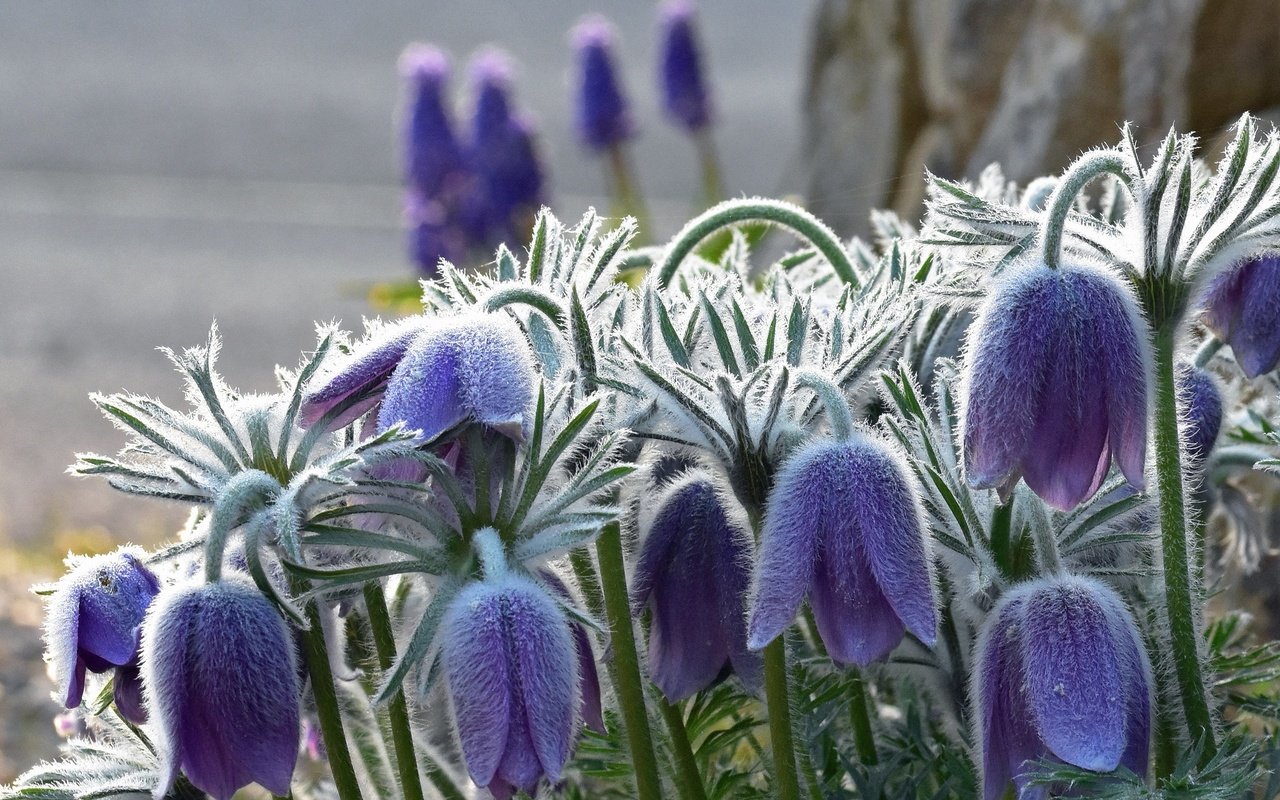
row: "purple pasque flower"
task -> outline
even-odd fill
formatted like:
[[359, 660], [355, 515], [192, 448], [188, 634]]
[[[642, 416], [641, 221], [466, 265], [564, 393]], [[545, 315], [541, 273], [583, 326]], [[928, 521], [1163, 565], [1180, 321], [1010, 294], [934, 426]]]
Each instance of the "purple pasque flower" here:
[[1055, 508], [1067, 510], [1093, 495], [1107, 474], [1113, 457], [1129, 483], [1139, 490], [1144, 488], [1150, 354], [1147, 330], [1130, 289], [1110, 271], [1096, 266], [1064, 264], [1056, 270], [1034, 261], [1010, 268], [994, 287], [969, 332], [966, 357], [963, 420], [964, 468], [970, 487], [1010, 490], [1020, 476], [1034, 492]]
[[294, 639], [281, 616], [246, 576], [233, 576], [211, 584], [190, 583], [168, 588], [159, 595], [143, 629], [143, 675], [148, 705], [158, 731], [155, 744], [162, 763], [156, 798], [168, 792], [180, 769], [195, 786], [218, 800], [228, 800], [239, 788], [256, 782], [275, 795], [287, 795], [299, 749], [300, 716], [299, 705], [300, 686]]
[[578, 55], [578, 79], [577, 126], [579, 137], [586, 147], [601, 152], [617, 145], [634, 135], [634, 125], [627, 100], [623, 94], [614, 62], [614, 49], [617, 37], [613, 27], [604, 17], [593, 15], [585, 18], [575, 27], [572, 36]]
[[1275, 369], [1280, 360], [1280, 256], [1273, 255], [1247, 261], [1219, 277], [1211, 285], [1203, 301], [1205, 325], [1220, 339], [1230, 345], [1237, 361], [1247, 376], [1253, 378]]
[[849, 439], [812, 441], [795, 451], [780, 468], [768, 497], [752, 590], [747, 644], [753, 651], [763, 648], [790, 625], [807, 595], [819, 633], [831, 658], [840, 663], [865, 665], [887, 656], [909, 631], [929, 647], [936, 641], [938, 615], [920, 502], [906, 466], [885, 444], [862, 433]]
[[535, 373], [530, 345], [516, 323], [505, 313], [472, 312], [450, 317], [417, 318], [381, 329], [357, 348], [343, 366], [303, 399], [298, 422], [305, 429], [322, 423], [333, 431], [377, 408], [378, 433], [398, 422], [420, 431], [419, 441], [428, 441], [464, 422], [474, 422], [518, 440], [523, 438], [525, 424], [532, 401]]
[[660, 82], [664, 110], [671, 119], [691, 132], [696, 132], [709, 125], [712, 119], [712, 110], [694, 23], [695, 15], [692, 0], [667, 0], [660, 8], [661, 44]]
[[476, 57], [471, 70], [476, 89], [476, 98], [471, 159], [478, 177], [482, 198], [484, 236], [496, 235], [505, 240], [522, 239], [527, 236], [537, 209], [544, 201], [544, 169], [538, 156], [533, 122], [515, 114], [511, 107], [511, 68], [509, 59], [499, 50], [487, 50]]
[[746, 648], [746, 605], [753, 545], [745, 514], [707, 474], [693, 470], [675, 479], [653, 501], [655, 511], [651, 518], [641, 520], [642, 538], [631, 589], [632, 614], [639, 615], [648, 607], [652, 613], [648, 647], [649, 675], [671, 702], [681, 701], [735, 671], [748, 686], [759, 682], [760, 658]]
[[1178, 369], [1176, 381], [1184, 442], [1191, 459], [1202, 463], [1212, 450], [1220, 431], [1224, 413], [1222, 396], [1217, 383], [1208, 371], [1188, 363], [1180, 363]]
[[468, 584], [453, 601], [443, 618], [441, 656], [464, 760], [472, 780], [504, 800], [520, 789], [533, 795], [540, 780], [559, 781], [575, 732], [575, 711], [579, 690], [575, 643], [563, 611], [547, 593], [527, 577], [505, 573]]
[[447, 56], [435, 46], [414, 43], [406, 49], [400, 60], [401, 71], [410, 86], [404, 124], [404, 165], [406, 185], [426, 199], [437, 200], [466, 175], [466, 167], [463, 147], [456, 136], [448, 99], [448, 81], [450, 69]]
[[1013, 780], [1020, 798], [1047, 798], [1048, 787], [1027, 787], [1027, 775], [1043, 757], [1097, 772], [1110, 772], [1121, 765], [1142, 777], [1147, 769], [1152, 703], [1151, 670], [1139, 631], [1123, 600], [1109, 587], [1091, 578], [1062, 575], [1024, 583], [1006, 594], [989, 615], [979, 635], [973, 681], [975, 737], [980, 745], [984, 800], [999, 800]]
[[82, 703], [86, 672], [102, 673], [115, 669], [113, 685], [117, 708], [126, 719], [141, 724], [147, 717], [139, 698], [138, 660], [140, 628], [153, 599], [160, 591], [159, 579], [139, 560], [143, 552], [135, 548], [122, 548], [113, 553], [80, 559], [71, 563], [71, 569], [58, 583], [49, 601], [43, 634], [57, 686], [58, 699], [69, 709]]

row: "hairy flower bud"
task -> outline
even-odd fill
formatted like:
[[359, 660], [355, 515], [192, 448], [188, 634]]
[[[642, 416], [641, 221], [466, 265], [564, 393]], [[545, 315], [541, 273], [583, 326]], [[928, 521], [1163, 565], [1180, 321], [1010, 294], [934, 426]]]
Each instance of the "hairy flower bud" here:
[[1280, 256], [1270, 256], [1245, 262], [1215, 280], [1208, 291], [1203, 304], [1205, 308], [1204, 322], [1217, 337], [1230, 345], [1237, 361], [1247, 376], [1253, 378], [1275, 369], [1280, 360]]
[[574, 709], [579, 693], [575, 643], [564, 614], [554, 600], [529, 579], [509, 573], [464, 587], [446, 612], [442, 625], [443, 644], [441, 654], [464, 760], [474, 782], [504, 799], [520, 789], [533, 795], [541, 778], [558, 781], [567, 760], [574, 731]]
[[664, 489], [655, 503], [657, 510], [644, 531], [631, 589], [633, 613], [640, 614], [647, 606], [652, 612], [648, 651], [649, 671], [654, 682], [672, 702], [680, 701], [711, 685], [733, 670], [750, 686], [758, 682], [760, 666], [758, 657], [747, 649], [745, 609], [753, 544], [745, 516], [708, 476], [693, 471]]
[[864, 665], [887, 656], [908, 630], [928, 646], [935, 642], [938, 617], [921, 508], [906, 467], [882, 443], [861, 435], [846, 441], [817, 441], [800, 448], [781, 466], [769, 495], [753, 586], [748, 643], [753, 650], [763, 648], [790, 625], [807, 594], [819, 632], [831, 657], [838, 662]]
[[1065, 264], [1057, 270], [1035, 263], [1010, 268], [993, 291], [970, 331], [966, 358], [963, 424], [965, 474], [971, 487], [1009, 490], [1021, 475], [1034, 492], [1055, 508], [1069, 509], [1096, 493], [1114, 458], [1127, 480], [1140, 491], [1145, 486], [1146, 425], [1150, 352], [1146, 331], [1131, 291], [1109, 272], [1100, 268]]
[[160, 732], [155, 744], [161, 760], [161, 779], [154, 796], [165, 796], [180, 769], [194, 785], [218, 800], [228, 800], [241, 787], [256, 782], [275, 795], [288, 795], [299, 748], [300, 723], [299, 700], [300, 688], [294, 640], [279, 613], [246, 577], [239, 576], [210, 584], [188, 584], [166, 589], [157, 599], [143, 630], [143, 677], [149, 708]]
[[58, 699], [69, 709], [82, 703], [86, 672], [102, 673], [115, 668], [114, 690], [117, 708], [126, 718], [139, 723], [146, 720], [145, 710], [138, 701], [139, 681], [137, 664], [140, 628], [153, 599], [160, 590], [158, 578], [140, 562], [141, 550], [123, 548], [113, 553], [72, 561], [71, 569], [59, 582], [49, 602], [44, 634], [47, 651], [57, 685]]
[[601, 16], [589, 16], [574, 28], [573, 37], [579, 59], [577, 125], [580, 140], [590, 149], [600, 151], [614, 146], [631, 137], [634, 132], [634, 126], [627, 101], [622, 92], [613, 59], [616, 35], [611, 24]]
[[699, 131], [711, 123], [712, 113], [694, 23], [694, 8], [691, 0], [668, 0], [660, 7], [661, 39], [661, 85], [664, 110], [671, 119], [691, 132]]
[[1184, 438], [1190, 458], [1201, 463], [1211, 452], [1220, 432], [1223, 419], [1223, 402], [1221, 393], [1214, 378], [1205, 370], [1189, 364], [1180, 364], [1177, 376], [1177, 386]]
[[517, 325], [504, 314], [474, 313], [445, 318], [419, 319], [386, 328], [361, 345], [338, 371], [305, 397], [299, 415], [299, 424], [306, 429], [322, 422], [330, 429], [338, 429], [378, 406], [378, 430], [382, 432], [398, 421], [421, 431], [421, 440], [428, 440], [463, 422], [476, 422], [515, 439], [522, 439], [528, 410], [532, 402], [535, 374], [530, 346]]
[[979, 634], [973, 681], [975, 737], [980, 746], [984, 800], [1000, 800], [1012, 779], [1022, 798], [1048, 797], [1048, 787], [1028, 787], [1026, 779], [1036, 762], [1045, 757], [1097, 772], [1109, 772], [1122, 765], [1140, 776], [1146, 773], [1151, 721], [1152, 688], [1151, 671], [1139, 631], [1122, 599], [1111, 588], [1092, 578], [1060, 576], [1026, 583], [1007, 593], [992, 611]]

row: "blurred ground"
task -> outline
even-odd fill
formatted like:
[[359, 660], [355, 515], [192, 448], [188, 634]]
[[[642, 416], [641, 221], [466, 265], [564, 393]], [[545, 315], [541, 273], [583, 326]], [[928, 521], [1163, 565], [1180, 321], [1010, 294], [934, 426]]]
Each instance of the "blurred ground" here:
[[[330, 0], [265, 4], [234, 0], [211, 4], [80, 2], [0, 5], [0, 462], [6, 467], [0, 493], [0, 781], [52, 748], [51, 707], [38, 660], [37, 611], [22, 585], [53, 573], [58, 561], [31, 557], [120, 540], [154, 541], [175, 527], [185, 511], [116, 497], [104, 485], [63, 475], [76, 450], [116, 451], [123, 438], [98, 416], [85, 394], [126, 388], [180, 403], [178, 381], [156, 346], [201, 344], [215, 316], [224, 332], [224, 374], [245, 390], [269, 390], [274, 363], [290, 363], [313, 342], [312, 320], [337, 318], [354, 327], [368, 310], [356, 286], [406, 273], [399, 230], [394, 111], [400, 96], [395, 57], [412, 40], [436, 41], [461, 59], [477, 45], [497, 41], [520, 62], [519, 103], [539, 120], [560, 212], [574, 218], [591, 202], [603, 207], [601, 166], [579, 152], [571, 136], [566, 31], [584, 11], [604, 10], [620, 27], [626, 82], [643, 129], [633, 157], [662, 236], [688, 213], [697, 190], [692, 147], [660, 119], [654, 82], [654, 8], [647, 3], [371, 2], [355, 6]], [[799, 106], [811, 1], [734, 0], [703, 3], [700, 12], [721, 121], [716, 133], [731, 192], [773, 194], [798, 189]]]

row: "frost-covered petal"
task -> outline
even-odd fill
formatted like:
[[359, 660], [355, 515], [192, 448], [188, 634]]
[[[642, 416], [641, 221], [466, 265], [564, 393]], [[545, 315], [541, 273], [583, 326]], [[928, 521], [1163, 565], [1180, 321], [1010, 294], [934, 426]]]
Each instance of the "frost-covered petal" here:
[[1028, 697], [1038, 731], [1049, 750], [1064, 762], [1095, 771], [1115, 770], [1125, 750], [1126, 688], [1111, 619], [1097, 598], [1097, 584], [1086, 579], [1061, 578], [1040, 587], [1026, 599], [1023, 617], [1023, 649]]
[[299, 411], [298, 423], [303, 429], [311, 428], [325, 419], [326, 415], [351, 401], [351, 405], [326, 422], [326, 429], [335, 430], [348, 425], [377, 405], [381, 398], [387, 381], [424, 326], [420, 319], [392, 326], [380, 331], [358, 346], [337, 371], [331, 374], [324, 383], [306, 393]]
[[1026, 266], [1011, 268], [994, 289], [970, 329], [967, 345], [962, 431], [965, 474], [968, 483], [976, 488], [993, 488], [1002, 484], [1015, 469], [1029, 442], [1041, 406], [1042, 388], [1046, 380], [1043, 366], [1051, 357], [1060, 314], [1056, 277], [1046, 269]]
[[379, 415], [379, 430], [385, 430], [398, 421], [420, 431], [420, 440], [428, 441], [464, 421], [474, 421], [518, 440], [523, 438], [523, 429], [533, 397], [534, 369], [529, 344], [515, 323], [506, 315], [478, 313], [433, 322], [428, 332], [415, 341], [391, 376]]
[[164, 733], [158, 744], [165, 780], [157, 789], [157, 797], [167, 790], [178, 765], [194, 785], [219, 800], [228, 800], [239, 788], [255, 782], [277, 795], [288, 794], [298, 750], [300, 723], [297, 663], [293, 639], [278, 612], [246, 578], [231, 578], [214, 584], [178, 586], [161, 594], [144, 627], [143, 675], [150, 712]]
[[1023, 686], [1024, 668], [1021, 618], [1024, 593], [1015, 591], [1007, 595], [992, 611], [978, 638], [973, 676], [974, 719], [977, 729], [984, 800], [1002, 800], [1009, 782], [1024, 772], [1023, 765], [1040, 757], [1045, 749], [1026, 710]]
[[450, 606], [442, 624], [442, 659], [465, 763], [473, 780], [480, 786], [486, 786], [493, 780], [507, 745], [512, 706], [512, 665], [508, 662], [502, 594], [486, 583], [473, 583], [462, 590]]

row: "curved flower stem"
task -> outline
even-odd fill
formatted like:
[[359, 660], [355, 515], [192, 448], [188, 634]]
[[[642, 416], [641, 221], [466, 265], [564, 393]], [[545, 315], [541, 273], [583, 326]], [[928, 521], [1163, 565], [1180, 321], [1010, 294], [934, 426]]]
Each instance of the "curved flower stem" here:
[[642, 243], [649, 236], [648, 215], [644, 202], [637, 188], [623, 144], [616, 144], [609, 147], [606, 152], [610, 173], [614, 205], [619, 217], [632, 216], [637, 222], [637, 238]]
[[[389, 705], [390, 728], [404, 800], [422, 800], [423, 794], [421, 780], [417, 767], [417, 758], [411, 731], [406, 698], [402, 687], [393, 696]], [[380, 668], [384, 674], [392, 668], [396, 655], [394, 631], [382, 584], [375, 579], [364, 586], [364, 593], [369, 621]], [[457, 796], [456, 786], [453, 796]]]
[[683, 712], [679, 704], [670, 703], [664, 698], [659, 698], [657, 702], [664, 718], [671, 741], [676, 769], [676, 786], [680, 800], [707, 800], [704, 784], [685, 726]]
[[[315, 701], [321, 730], [335, 786], [340, 800], [361, 800], [361, 792], [354, 768], [343, 726], [320, 613], [318, 600], [312, 600], [307, 606], [306, 612], [309, 628], [303, 632], [305, 647], [305, 659]], [[306, 589], [305, 585], [294, 585], [295, 594], [302, 594]]]
[[638, 800], [662, 800], [662, 791], [645, 702], [644, 693], [632, 623], [620, 536], [620, 526], [615, 522], [607, 525], [596, 542], [605, 609], [608, 620], [615, 667], [613, 675], [634, 768]]
[[1187, 735], [1192, 743], [1203, 741], [1202, 766], [1216, 754], [1213, 726], [1205, 691], [1204, 672], [1201, 660], [1194, 598], [1197, 593], [1193, 585], [1188, 539], [1189, 528], [1183, 482], [1183, 467], [1178, 425], [1177, 393], [1175, 375], [1176, 327], [1168, 324], [1157, 331], [1155, 339], [1155, 427], [1154, 438], [1166, 605], [1174, 669], [1185, 718]]
[[849, 688], [850, 708], [849, 706], [850, 718], [856, 751], [862, 764], [872, 766], [879, 763], [869, 711], [870, 707], [865, 688], [865, 681], [859, 668], [850, 666], [849, 671], [850, 683]]
[[1118, 152], [1104, 150], [1086, 154], [1074, 162], [1058, 183], [1050, 199], [1042, 236], [1042, 252], [1044, 263], [1050, 268], [1056, 269], [1060, 261], [1062, 239], [1067, 219], [1074, 205], [1076, 197], [1083, 188], [1094, 179], [1104, 174], [1111, 174], [1115, 176], [1131, 189], [1131, 177], [1126, 159]]
[[1225, 342], [1210, 334], [1203, 342], [1196, 352], [1194, 359], [1195, 366], [1203, 369], [1225, 345]]
[[764, 680], [771, 745], [775, 767], [775, 784], [779, 800], [801, 800], [801, 793], [795, 747], [785, 641], [783, 635], [774, 639], [763, 651]]
[[854, 418], [845, 394], [832, 382], [824, 376], [814, 371], [803, 370], [796, 373], [796, 384], [812, 390], [824, 407], [831, 425], [834, 438], [840, 441], [846, 441], [851, 438], [854, 428]]
[[699, 163], [701, 170], [701, 180], [704, 203], [709, 207], [723, 200], [724, 196], [724, 191], [718, 155], [710, 127], [706, 127], [694, 134], [694, 138], [697, 149]]
[[775, 224], [789, 229], [812, 244], [831, 265], [841, 280], [855, 287], [861, 285], [856, 270], [842, 242], [834, 232], [816, 217], [798, 206], [783, 201], [763, 199], [738, 199], [720, 203], [692, 220], [667, 245], [656, 272], [658, 284], [664, 287], [670, 282], [679, 266], [697, 247], [704, 239], [721, 229], [736, 224], [755, 221]]

